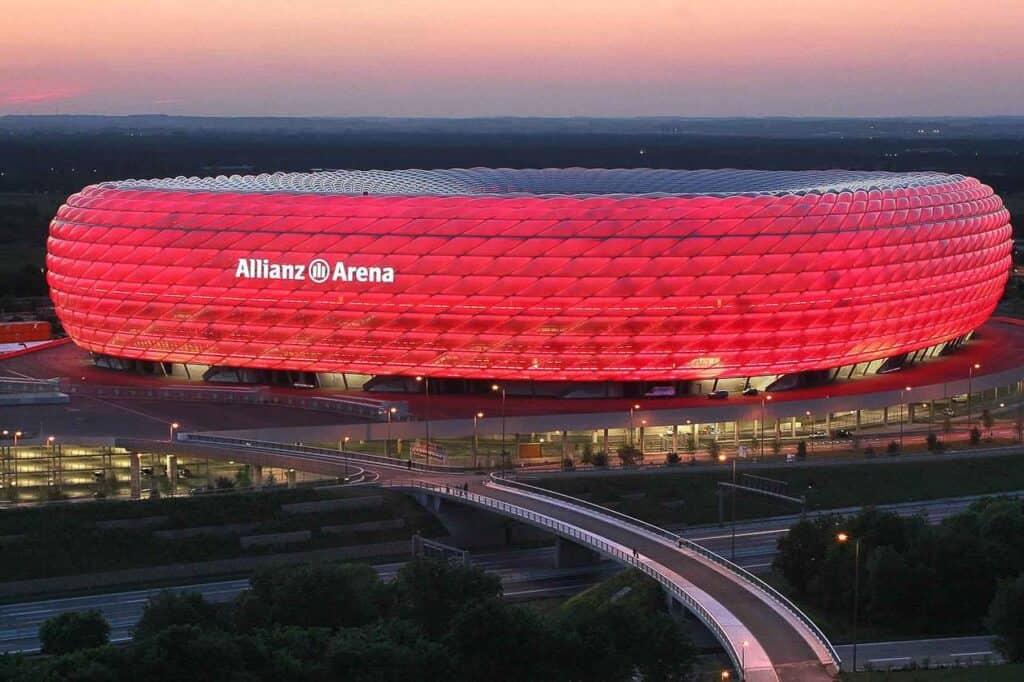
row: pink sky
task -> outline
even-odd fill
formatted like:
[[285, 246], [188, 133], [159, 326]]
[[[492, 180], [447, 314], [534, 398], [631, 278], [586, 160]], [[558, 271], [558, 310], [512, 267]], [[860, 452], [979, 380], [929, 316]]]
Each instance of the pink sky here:
[[644, 115], [717, 116], [798, 115], [855, 116], [1024, 114], [1024, 2], [1013, 0], [829, 0], [805, 3], [792, 0], [507, 0], [501, 3], [473, 0], [36, 0], [5, 5], [0, 30], [0, 113], [166, 113], [228, 115], [422, 116], [565, 115], [623, 116]]

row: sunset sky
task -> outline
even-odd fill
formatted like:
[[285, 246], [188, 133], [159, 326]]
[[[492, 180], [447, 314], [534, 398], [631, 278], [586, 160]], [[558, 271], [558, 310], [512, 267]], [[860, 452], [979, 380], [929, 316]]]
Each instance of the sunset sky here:
[[705, 116], [814, 115], [836, 116], [1024, 114], [1024, 2], [1016, 0], [832, 0], [802, 3], [795, 0], [513, 0], [502, 2], [448, 0], [5, 0], [0, 15], [0, 113], [155, 113], [225, 115], [413, 116], [568, 115], [619, 116], [656, 115]]

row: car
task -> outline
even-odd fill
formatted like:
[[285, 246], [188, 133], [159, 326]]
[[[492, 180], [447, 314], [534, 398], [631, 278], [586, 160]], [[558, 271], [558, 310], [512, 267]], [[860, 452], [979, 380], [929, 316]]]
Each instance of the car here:
[[955, 416], [955, 412], [956, 411], [951, 408], [947, 407], [942, 412], [943, 416], [951, 417]]
[[829, 437], [827, 432], [820, 430], [818, 430], [811, 433], [809, 437], [813, 440], [823, 440]]
[[755, 396], [759, 394], [759, 389], [752, 387], [748, 387], [743, 390], [741, 394], [744, 396]]
[[952, 396], [950, 400], [955, 403], [964, 403], [968, 402], [968, 398], [966, 394], [962, 394], [960, 395], [956, 395]]
[[141, 468], [141, 474], [145, 476], [152, 476], [153, 472], [153, 468], [149, 466], [146, 466]]
[[105, 472], [102, 470], [94, 470], [92, 473], [93, 478], [97, 480], [101, 480], [105, 478]]
[[853, 435], [851, 431], [847, 429], [840, 428], [832, 430], [832, 437], [835, 439], [850, 439]]
[[717, 390], [711, 392], [707, 394], [707, 399], [727, 399], [729, 395], [728, 391], [722, 390]]
[[653, 387], [645, 393], [645, 397], [649, 398], [668, 397], [674, 397], [676, 394], [676, 390], [674, 386], [662, 385], [664, 386], [657, 386]]

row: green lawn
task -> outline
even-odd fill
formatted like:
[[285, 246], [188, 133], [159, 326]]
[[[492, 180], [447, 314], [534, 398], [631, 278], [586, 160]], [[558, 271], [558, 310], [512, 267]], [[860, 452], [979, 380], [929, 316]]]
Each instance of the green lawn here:
[[[970, 459], [937, 459], [926, 462], [854, 462], [840, 466], [802, 467], [782, 466], [751, 471], [757, 475], [787, 481], [787, 493], [794, 496], [806, 495], [809, 510], [926, 500], [939, 498], [1024, 490], [1024, 455]], [[544, 487], [582, 497], [657, 524], [702, 524], [718, 521], [717, 482], [731, 480], [731, 471], [725, 467], [718, 471], [692, 471], [683, 465], [678, 472], [643, 475], [616, 475], [537, 479], [533, 482]], [[737, 496], [737, 518], [751, 518], [799, 512], [798, 505], [742, 493]], [[731, 512], [727, 501], [726, 519]]]
[[885, 672], [869, 672], [845, 673], [839, 678], [845, 682], [1018, 682], [1024, 679], [1024, 665], [1015, 664], [999, 666], [983, 666], [967, 668], [955, 668]]

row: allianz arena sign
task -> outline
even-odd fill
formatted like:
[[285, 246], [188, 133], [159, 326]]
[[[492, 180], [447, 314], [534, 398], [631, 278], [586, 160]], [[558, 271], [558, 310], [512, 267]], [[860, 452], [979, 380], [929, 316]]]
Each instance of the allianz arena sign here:
[[258, 280], [275, 280], [310, 281], [316, 284], [322, 284], [328, 282], [395, 283], [395, 271], [393, 267], [377, 266], [350, 266], [341, 261], [337, 261], [332, 264], [322, 258], [315, 258], [307, 264], [290, 264], [273, 262], [269, 259], [251, 258], [239, 258], [235, 270], [235, 279]]

